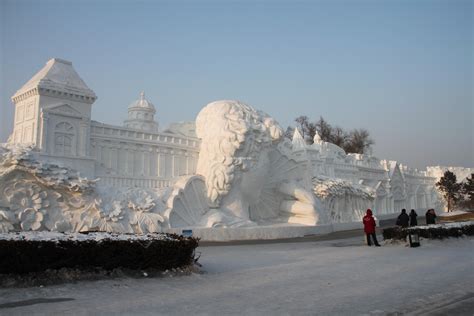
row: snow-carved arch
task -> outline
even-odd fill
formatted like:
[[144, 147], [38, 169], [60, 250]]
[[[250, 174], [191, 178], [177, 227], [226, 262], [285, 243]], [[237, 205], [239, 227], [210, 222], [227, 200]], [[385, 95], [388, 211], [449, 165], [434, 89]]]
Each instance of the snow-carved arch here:
[[428, 203], [427, 200], [427, 194], [423, 185], [419, 185], [416, 190], [416, 208], [426, 208]]

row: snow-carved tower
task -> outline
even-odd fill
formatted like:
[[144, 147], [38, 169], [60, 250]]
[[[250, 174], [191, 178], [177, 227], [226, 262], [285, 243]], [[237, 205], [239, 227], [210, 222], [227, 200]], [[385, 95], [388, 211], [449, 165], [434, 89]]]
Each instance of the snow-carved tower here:
[[128, 108], [128, 119], [124, 121], [124, 126], [130, 128], [142, 130], [150, 132], [158, 132], [158, 123], [154, 120], [154, 116], [156, 112], [154, 105], [145, 98], [145, 93], [141, 92], [139, 99], [131, 103]]
[[12, 100], [15, 105], [14, 129], [9, 142], [21, 144], [34, 144], [42, 154], [58, 156], [76, 159], [84, 159], [89, 156], [89, 151], [91, 115], [91, 106], [97, 98], [94, 92], [87, 86], [74, 69], [71, 62], [57, 58], [53, 58], [21, 88], [12, 96]]

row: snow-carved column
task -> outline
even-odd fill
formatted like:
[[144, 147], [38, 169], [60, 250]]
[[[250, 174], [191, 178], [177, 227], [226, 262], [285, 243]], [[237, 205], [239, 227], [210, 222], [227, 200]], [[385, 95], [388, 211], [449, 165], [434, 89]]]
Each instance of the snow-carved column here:
[[170, 151], [171, 167], [171, 178], [175, 177], [175, 153], [172, 149], [172, 151]]
[[89, 155], [88, 151], [89, 151], [88, 141], [88, 137], [89, 123], [87, 118], [82, 118], [82, 119], [79, 124], [79, 131], [78, 135], [79, 141], [78, 152], [78, 156], [84, 157]]
[[162, 177], [161, 170], [160, 171], [161, 165], [161, 161], [160, 163], [161, 157], [161, 152], [159, 148], [157, 148], [156, 151], [156, 174], [158, 177]]
[[48, 140], [49, 114], [42, 109], [41, 112], [41, 137], [40, 144], [41, 152], [46, 153], [48, 152]]

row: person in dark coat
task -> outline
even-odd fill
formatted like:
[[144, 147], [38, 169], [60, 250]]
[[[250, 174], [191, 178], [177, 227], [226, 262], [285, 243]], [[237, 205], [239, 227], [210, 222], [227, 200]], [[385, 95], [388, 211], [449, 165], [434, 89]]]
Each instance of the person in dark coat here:
[[434, 209], [429, 209], [426, 213], [425, 215], [426, 219], [426, 225], [435, 224], [436, 220], [436, 215]]
[[374, 217], [373, 218], [371, 209], [367, 209], [366, 215], [363, 217], [364, 231], [366, 235], [367, 245], [371, 247], [371, 236], [372, 238], [375, 246], [380, 247], [379, 243], [378, 243], [375, 232], [376, 223]]
[[406, 209], [402, 209], [401, 214], [398, 216], [396, 224], [401, 227], [404, 228], [408, 227], [409, 223], [409, 217], [407, 213], [406, 215]]
[[410, 220], [410, 226], [417, 226], [417, 214], [414, 209], [412, 209], [409, 216]]

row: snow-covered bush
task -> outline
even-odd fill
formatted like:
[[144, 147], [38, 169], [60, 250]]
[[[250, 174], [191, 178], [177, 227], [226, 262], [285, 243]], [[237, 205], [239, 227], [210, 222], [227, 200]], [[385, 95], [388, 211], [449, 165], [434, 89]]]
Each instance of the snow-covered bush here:
[[408, 233], [415, 233], [424, 238], [431, 239], [441, 239], [450, 237], [454, 237], [458, 238], [464, 235], [467, 236], [474, 236], [474, 221], [469, 221], [467, 222], [449, 223], [443, 224], [409, 227], [410, 228], [392, 227], [383, 229], [383, 236], [385, 240], [390, 239], [398, 239], [402, 240], [406, 239]]
[[137, 270], [147, 269], [162, 270], [185, 267], [193, 263], [194, 257], [194, 252], [198, 245], [198, 239], [195, 238], [163, 233], [142, 235], [99, 233], [80, 234], [80, 233], [67, 234], [51, 232], [21, 232], [19, 233], [0, 233], [0, 274], [11, 273], [21, 274], [31, 272], [44, 271], [48, 269], [74, 268], [79, 269], [101, 268], [107, 270], [118, 268], [125, 268]]

